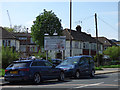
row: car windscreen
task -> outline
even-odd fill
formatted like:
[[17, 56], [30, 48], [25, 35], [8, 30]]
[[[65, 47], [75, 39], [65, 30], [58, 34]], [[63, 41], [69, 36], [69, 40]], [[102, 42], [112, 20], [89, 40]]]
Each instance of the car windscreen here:
[[74, 65], [78, 63], [79, 62], [79, 58], [75, 57], [71, 58], [68, 58], [61, 63], [59, 64], [62, 65]]
[[10, 68], [15, 68], [28, 67], [30, 64], [30, 62], [15, 62], [11, 64], [7, 67]]

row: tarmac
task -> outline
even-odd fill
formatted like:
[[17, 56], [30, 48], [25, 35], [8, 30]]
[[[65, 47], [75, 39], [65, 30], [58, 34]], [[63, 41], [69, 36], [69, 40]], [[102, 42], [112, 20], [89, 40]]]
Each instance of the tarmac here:
[[[103, 68], [103, 70], [96, 70], [95, 75], [106, 74], [111, 73], [115, 73], [120, 72], [120, 68]], [[0, 77], [0, 79], [4, 80], [4, 77]]]

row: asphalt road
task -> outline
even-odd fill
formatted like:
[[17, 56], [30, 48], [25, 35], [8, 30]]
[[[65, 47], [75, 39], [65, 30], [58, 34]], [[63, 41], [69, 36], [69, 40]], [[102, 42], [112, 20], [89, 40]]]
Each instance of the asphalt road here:
[[41, 82], [43, 83], [39, 85], [35, 85], [31, 82], [27, 82], [27, 83], [25, 82], [13, 84], [6, 82], [3, 81], [2, 88], [50, 88], [48, 89], [53, 88], [66, 88], [70, 89], [85, 88], [118, 88], [118, 85], [120, 88], [120, 83], [118, 83], [118, 81], [120, 82], [120, 78], [118, 78], [118, 73], [108, 73], [110, 74], [105, 74], [97, 75], [93, 78], [87, 77], [82, 77], [79, 79], [70, 78], [69, 80], [69, 78], [65, 79], [65, 81], [64, 82], [60, 82], [56, 80], [52, 80]]

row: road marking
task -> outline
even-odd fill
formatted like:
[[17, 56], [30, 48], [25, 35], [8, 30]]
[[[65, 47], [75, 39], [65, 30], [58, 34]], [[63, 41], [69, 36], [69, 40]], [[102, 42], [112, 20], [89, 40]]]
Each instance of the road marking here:
[[120, 81], [120, 79], [116, 80], [113, 81]]
[[96, 86], [104, 83], [105, 82], [101, 82], [101, 83], [89, 84], [77, 87], [74, 88], [80, 88], [90, 86]]

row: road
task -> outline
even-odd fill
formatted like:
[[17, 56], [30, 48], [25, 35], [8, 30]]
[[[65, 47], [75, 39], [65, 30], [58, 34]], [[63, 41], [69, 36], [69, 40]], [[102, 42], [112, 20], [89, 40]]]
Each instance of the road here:
[[34, 84], [30, 82], [26, 83], [27, 82], [12, 84], [7, 82], [3, 82], [2, 87], [3, 88], [67, 88], [71, 89], [84, 88], [118, 88], [118, 85], [120, 88], [119, 84], [120, 86], [120, 83], [117, 82], [120, 80], [120, 78], [118, 78], [118, 73], [108, 73], [110, 74], [105, 74], [97, 75], [93, 78], [87, 77], [82, 77], [79, 79], [70, 78], [70, 79], [68, 78], [64, 80], [66, 81], [62, 82], [58, 82], [57, 80], [51, 80], [42, 82], [42, 84], [38, 85], [34, 85]]

